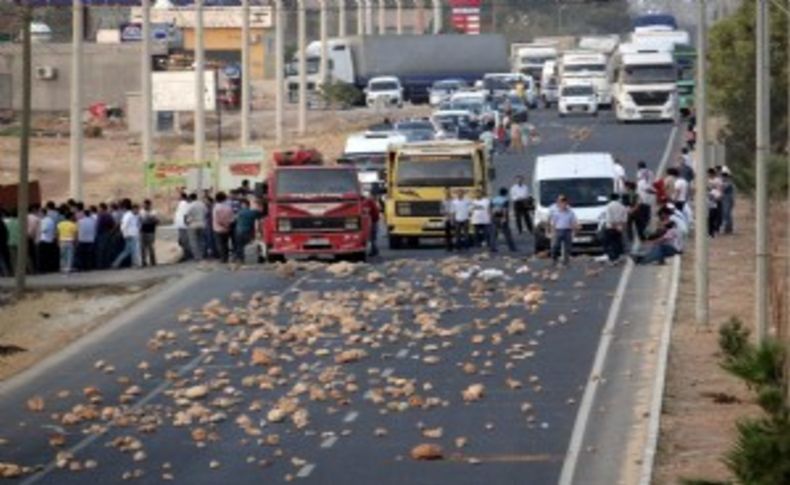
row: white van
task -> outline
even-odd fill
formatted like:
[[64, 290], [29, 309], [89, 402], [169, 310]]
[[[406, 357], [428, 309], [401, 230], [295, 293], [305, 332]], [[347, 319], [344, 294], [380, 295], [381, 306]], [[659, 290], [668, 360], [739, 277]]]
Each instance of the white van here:
[[581, 79], [570, 79], [561, 84], [558, 102], [558, 108], [559, 116], [563, 117], [570, 114], [582, 114], [598, 116], [598, 100], [594, 85], [591, 80]]
[[407, 139], [404, 135], [393, 131], [369, 131], [350, 135], [347, 139], [344, 151], [338, 162], [343, 165], [352, 165], [358, 169], [358, 178], [363, 187], [374, 192], [383, 186], [385, 179], [386, 156], [390, 149], [406, 143]]
[[541, 156], [537, 157], [533, 175], [533, 193], [535, 200], [535, 229], [534, 248], [536, 253], [548, 250], [551, 244], [548, 233], [550, 212], [560, 194], [566, 196], [580, 226], [573, 240], [575, 246], [597, 248], [602, 245], [597, 236], [600, 219], [612, 194], [615, 190], [615, 164], [613, 156], [608, 153], [570, 153]]
[[366, 101], [367, 106], [372, 107], [380, 104], [386, 107], [397, 106], [399, 109], [403, 107], [403, 100], [404, 90], [398, 78], [393, 76], [379, 76], [371, 79], [365, 89]]

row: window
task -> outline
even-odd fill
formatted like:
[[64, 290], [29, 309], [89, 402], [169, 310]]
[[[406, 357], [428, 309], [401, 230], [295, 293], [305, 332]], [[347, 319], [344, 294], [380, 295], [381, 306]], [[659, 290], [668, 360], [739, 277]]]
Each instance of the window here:
[[631, 84], [667, 83], [674, 83], [677, 78], [677, 72], [675, 66], [670, 64], [664, 65], [632, 65], [624, 67], [624, 77], [623, 82]]
[[428, 156], [424, 157], [418, 156], [403, 156], [398, 159], [396, 184], [400, 186], [413, 187], [468, 187], [474, 185], [474, 166], [472, 158], [446, 158], [435, 160]]
[[316, 169], [314, 170], [283, 170], [278, 172], [276, 185], [278, 196], [284, 196], [341, 195], [359, 194], [356, 172], [348, 170]]
[[614, 189], [614, 182], [612, 178], [592, 178], [588, 179], [566, 179], [544, 180], [540, 182], [540, 202], [542, 206], [547, 207], [552, 206], [560, 195], [566, 195], [571, 206], [579, 208], [586, 207], [593, 207], [607, 204], [610, 196]]

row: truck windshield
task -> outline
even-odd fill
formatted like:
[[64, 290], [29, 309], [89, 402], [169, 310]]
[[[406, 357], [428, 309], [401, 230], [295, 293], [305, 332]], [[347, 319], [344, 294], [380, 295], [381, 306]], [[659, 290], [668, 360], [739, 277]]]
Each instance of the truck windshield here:
[[474, 166], [472, 158], [463, 158], [411, 157], [403, 156], [398, 159], [396, 185], [404, 187], [468, 187], [474, 185]]
[[356, 173], [350, 170], [322, 169], [309, 170], [301, 169], [297, 170], [279, 170], [276, 177], [276, 192], [279, 198], [291, 196], [301, 197], [327, 195], [340, 196], [357, 195], [359, 191]]
[[577, 64], [573, 65], [568, 65], [564, 66], [564, 71], [567, 73], [578, 73], [587, 72], [595, 74], [603, 74], [606, 70], [606, 66], [602, 64]]
[[543, 57], [539, 56], [529, 56], [521, 58], [521, 64], [529, 66], [535, 66], [539, 65], [542, 66], [545, 62], [550, 60], [554, 60], [556, 58], [553, 56], [547, 56]]
[[544, 180], [540, 182], [540, 200], [541, 206], [546, 207], [552, 206], [560, 195], [565, 195], [568, 199], [572, 207], [576, 208], [601, 206], [607, 204], [614, 187], [614, 183], [612, 178], [590, 178], [588, 179], [564, 179]]
[[562, 95], [567, 97], [568, 96], [592, 96], [594, 93], [592, 86], [567, 86], [562, 88]]
[[671, 64], [663, 64], [661, 65], [638, 65], [626, 66], [624, 70], [624, 82], [631, 84], [666, 83], [672, 83], [676, 82], [677, 76], [677, 71], [675, 66]]
[[398, 84], [394, 82], [384, 81], [379, 82], [371, 83], [368, 90], [375, 92], [376, 91], [394, 91], [399, 89]]

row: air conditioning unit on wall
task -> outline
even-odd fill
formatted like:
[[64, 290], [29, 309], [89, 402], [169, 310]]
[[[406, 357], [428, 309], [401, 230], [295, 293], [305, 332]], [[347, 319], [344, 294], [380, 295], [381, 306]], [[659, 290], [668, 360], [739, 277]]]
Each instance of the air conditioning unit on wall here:
[[57, 69], [52, 66], [39, 66], [35, 68], [35, 75], [36, 79], [41, 80], [53, 80], [57, 78]]

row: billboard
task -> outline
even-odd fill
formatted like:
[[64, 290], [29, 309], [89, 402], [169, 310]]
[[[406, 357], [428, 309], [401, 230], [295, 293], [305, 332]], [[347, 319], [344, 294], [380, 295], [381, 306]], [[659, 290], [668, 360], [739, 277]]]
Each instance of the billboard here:
[[481, 0], [450, 0], [451, 14], [452, 23], [456, 31], [467, 34], [476, 35], [481, 33]]
[[[152, 73], [152, 87], [153, 93], [152, 102], [154, 111], [193, 111], [195, 107], [195, 71], [157, 71]], [[206, 111], [213, 111], [216, 106], [216, 79], [214, 71], [205, 71], [204, 106]]]
[[[242, 7], [203, 7], [203, 20], [204, 28], [242, 28]], [[190, 29], [195, 27], [195, 9], [191, 7], [174, 7], [170, 8], [163, 8], [151, 9], [150, 16], [152, 22], [170, 24], [180, 28], [186, 28]], [[254, 29], [271, 28], [273, 24], [272, 6], [250, 6], [250, 27]], [[131, 17], [133, 22], [142, 22], [141, 8], [133, 8]]]
[[217, 168], [217, 172], [218, 188], [222, 190], [229, 190], [240, 187], [242, 180], [248, 179], [253, 182], [263, 180], [263, 169], [265, 157], [265, 151], [260, 147], [248, 147], [246, 148], [237, 148], [223, 149], [220, 155], [220, 159]]

